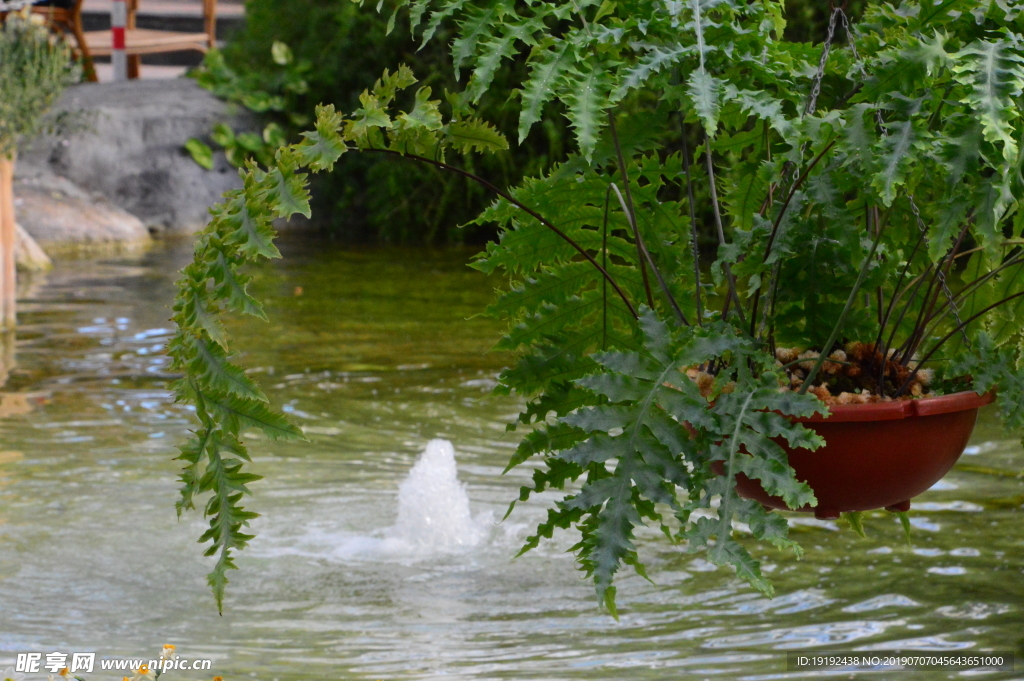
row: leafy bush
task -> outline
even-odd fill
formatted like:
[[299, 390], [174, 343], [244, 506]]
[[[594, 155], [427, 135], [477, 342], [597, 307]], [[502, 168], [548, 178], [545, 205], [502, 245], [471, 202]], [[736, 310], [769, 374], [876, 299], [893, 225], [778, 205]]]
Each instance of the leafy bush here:
[[40, 133], [52, 120], [47, 119], [46, 114], [59, 97], [65, 86], [78, 79], [80, 71], [72, 59], [70, 48], [44, 28], [30, 21], [27, 15], [13, 14], [0, 27], [0, 154], [11, 156], [20, 139], [29, 139]]
[[[222, 53], [211, 53], [196, 74], [199, 83], [224, 98], [242, 104], [277, 125], [293, 139], [310, 121], [310, 113], [317, 103], [333, 103], [341, 111], [356, 109], [360, 92], [371, 85], [381, 70], [400, 62], [411, 64], [435, 92], [461, 89], [446, 49], [439, 41], [428, 42], [420, 49], [421, 41], [411, 36], [405, 19], [396, 19], [397, 26], [389, 34], [386, 20], [348, 0], [295, 0], [286, 4], [275, 0], [248, 0], [246, 26], [230, 40]], [[346, 157], [332, 173], [316, 178], [313, 193], [318, 223], [335, 234], [351, 240], [418, 243], [479, 242], [494, 234], [490, 227], [457, 228], [477, 215], [491, 198], [471, 181], [446, 177], [432, 168], [411, 168], [387, 158]], [[509, 156], [460, 160], [497, 184], [515, 184], [524, 174], [537, 173], [563, 154], [563, 126], [552, 121]], [[493, 121], [512, 123], [515, 113], [500, 94], [487, 97], [481, 108]], [[237, 163], [244, 156], [259, 154], [255, 139], [231, 160]], [[500, 76], [511, 88], [515, 74], [505, 73]]]
[[[811, 489], [796, 478], [781, 444], [814, 450], [823, 441], [796, 420], [839, 402], [886, 402], [955, 390], [996, 391], [1007, 426], [1024, 426], [1024, 315], [1022, 164], [1024, 65], [1024, 3], [965, 0], [915, 0], [870, 6], [855, 27], [840, 8], [830, 12], [824, 46], [785, 40], [785, 17], [778, 0], [619, 0], [534, 3], [399, 1], [426, 32], [454, 21], [456, 63], [472, 71], [463, 93], [435, 101], [406, 68], [383, 75], [348, 118], [325, 106], [301, 142], [278, 150], [268, 168], [247, 165], [245, 190], [226, 195], [180, 282], [172, 357], [187, 377], [178, 385], [178, 398], [196, 404], [203, 429], [185, 452], [184, 503], [209, 490], [210, 551], [222, 556], [210, 581], [220, 599], [232, 550], [248, 541], [239, 529], [251, 517], [237, 507], [249, 479], [237, 435], [244, 426], [262, 427], [270, 437], [300, 434], [264, 405], [265, 398], [229, 357], [217, 317], [224, 307], [259, 315], [238, 268], [249, 259], [275, 256], [271, 219], [309, 211], [304, 170], [326, 171], [348, 150], [400, 159], [472, 180], [498, 197], [476, 220], [500, 230], [473, 266], [512, 279], [487, 312], [510, 322], [500, 346], [520, 353], [520, 361], [502, 374], [500, 389], [528, 399], [519, 424], [531, 425], [509, 466], [542, 459], [520, 500], [547, 489], [568, 490], [527, 543], [527, 550], [560, 528], [581, 533], [575, 548], [581, 570], [593, 578], [599, 599], [614, 611], [614, 575], [624, 564], [644, 573], [633, 539], [638, 524], [659, 523], [667, 535], [771, 594], [771, 586], [732, 529], [742, 521], [755, 539], [791, 549], [786, 518], [734, 493], [740, 472], [794, 509], [817, 503]], [[509, 190], [452, 163], [452, 156], [504, 150], [500, 129], [517, 130], [522, 140], [550, 105], [566, 115], [579, 153]], [[518, 126], [492, 127], [472, 107], [488, 93], [510, 94], [494, 78], [503, 60], [525, 59]], [[709, 268], [696, 241], [699, 221], [720, 241]]]

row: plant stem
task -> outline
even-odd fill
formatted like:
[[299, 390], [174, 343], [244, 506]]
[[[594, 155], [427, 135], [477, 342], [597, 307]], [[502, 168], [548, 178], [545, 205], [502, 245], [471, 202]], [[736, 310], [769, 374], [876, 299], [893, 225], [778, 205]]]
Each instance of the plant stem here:
[[793, 184], [790, 189], [777, 217], [773, 225], [763, 257], [763, 262], [766, 262], [771, 250], [782, 220], [786, 212], [795, 193], [806, 180], [810, 172], [824, 156], [834, 145], [837, 140], [832, 140], [825, 147], [813, 160]]
[[691, 232], [691, 242], [693, 253], [695, 284], [695, 292], [697, 324], [703, 326], [703, 316], [701, 282], [698, 239], [694, 202], [692, 175], [684, 122], [680, 113], [679, 118], [680, 136], [682, 144], [682, 157], [686, 183]]
[[[705, 147], [705, 154], [713, 212], [720, 246], [727, 245], [719, 207], [712, 153], [711, 140], [706, 130], [704, 135]], [[746, 324], [741, 303], [738, 296], [736, 282], [729, 263], [723, 262], [723, 268], [726, 274], [729, 286], [729, 299], [735, 302], [735, 310], [740, 320], [741, 326]], [[723, 319], [725, 318], [728, 307], [728, 303], [723, 308]]]
[[[996, 275], [1000, 272], [1009, 268], [1024, 263], [1024, 257], [1017, 257], [1001, 265], [987, 274], [973, 281], [966, 285], [959, 291], [953, 295], [953, 301], [947, 301], [940, 306], [935, 312], [925, 319], [924, 324], [933, 328], [937, 326], [939, 322], [953, 312], [953, 307], [957, 299], [964, 298], [975, 293], [977, 288]], [[921, 337], [928, 337], [927, 329]], [[1021, 272], [1019, 269], [1015, 276], [1019, 276]], [[968, 291], [973, 288], [973, 292]]]
[[[606, 191], [606, 195], [602, 228], [602, 266], [607, 272], [607, 233], [610, 202], [611, 186]], [[607, 280], [602, 278], [602, 350], [607, 350]]]
[[[912, 334], [898, 352], [901, 364], [906, 366], [913, 354], [923, 339], [925, 320], [933, 311], [938, 299], [942, 294], [942, 283], [937, 289], [935, 286], [936, 282], [941, 282], [945, 276], [944, 268], [947, 272], [951, 267], [955, 256], [970, 226], [970, 221], [966, 221], [944, 263], [939, 263], [936, 267], [923, 300]], [[934, 297], [931, 295], [934, 289]]]
[[[642, 240], [638, 238], [637, 243], [640, 249], [642, 259], [646, 259], [655, 275], [666, 298], [672, 307], [679, 321], [682, 325], [689, 326], [689, 323], [667, 285], [660, 271], [654, 264], [653, 259]], [[635, 234], [639, 235], [639, 231], [637, 226], [633, 220], [633, 216], [628, 211], [626, 202], [622, 194], [615, 183], [611, 183], [610, 188], [614, 191], [618, 198], [621, 206], [629, 219]]]
[[[790, 188], [773, 225], [763, 255], [762, 262], [766, 264], [782, 221], [796, 192], [806, 180], [810, 172], [831, 148], [835, 144], [835, 140], [831, 140], [825, 147], [812, 161]], [[754, 335], [754, 326], [761, 295], [761, 287], [754, 294], [751, 311], [751, 335]], [[767, 199], [762, 208], [766, 207], [768, 203]]]
[[894, 395], [894, 397], [898, 397], [910, 384], [916, 376], [918, 372], [924, 365], [941, 346], [951, 338], [977, 319], [993, 309], [1019, 297], [1024, 296], [1024, 291], [1022, 291], [1007, 297], [997, 302], [990, 305], [960, 324], [941, 339], [936, 344], [917, 364], [917, 365]]
[[858, 292], [866, 277], [881, 239], [881, 229], [873, 242], [872, 247], [862, 266], [857, 279], [849, 295], [839, 318], [816, 361], [797, 394], [805, 394], [830, 353], [833, 345], [838, 338]]
[[901, 273], [893, 290], [893, 297], [891, 298], [881, 321], [875, 346], [876, 350], [880, 350], [885, 328], [888, 324], [893, 307], [898, 298], [904, 293], [900, 291], [903, 281], [907, 274], [917, 252], [924, 241], [926, 234], [925, 232], [921, 232]]
[[[629, 184], [628, 171], [617, 132], [613, 112], [608, 111], [609, 128], [617, 155], [617, 160], [625, 191], [626, 202], [624, 208], [625, 212], [633, 230], [637, 249], [638, 265], [642, 275], [643, 284], [649, 307], [654, 310], [654, 303], [644, 256], [646, 249], [637, 225], [633, 201]], [[651, 268], [655, 268], [654, 263], [650, 262]]]
[[446, 163], [412, 154], [404, 154], [396, 151], [385, 149], [368, 148], [362, 151], [371, 151], [393, 155], [425, 163], [456, 173], [474, 181], [525, 212], [553, 232], [576, 250], [598, 270], [604, 278], [613, 288], [624, 303], [634, 319], [639, 319], [637, 312], [620, 286], [602, 266], [574, 240], [538, 213], [486, 180], [472, 173]]

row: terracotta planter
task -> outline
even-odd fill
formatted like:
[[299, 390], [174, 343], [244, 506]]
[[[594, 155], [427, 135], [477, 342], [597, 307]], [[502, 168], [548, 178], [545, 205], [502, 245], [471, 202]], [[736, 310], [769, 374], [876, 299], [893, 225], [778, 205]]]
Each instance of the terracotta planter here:
[[[979, 395], [973, 392], [963, 392], [950, 395], [887, 403], [833, 406], [827, 419], [817, 416], [799, 421], [825, 438], [827, 445], [815, 451], [785, 448], [797, 478], [808, 483], [818, 500], [818, 506], [799, 509], [804, 512], [814, 512], [817, 518], [837, 518], [840, 512], [863, 511], [884, 508], [894, 511], [907, 511], [913, 497], [927, 490], [945, 475], [963, 453], [975, 425], [979, 408], [994, 401], [994, 394]], [[739, 474], [736, 489], [740, 495], [776, 509], [788, 510], [781, 498], [769, 496], [757, 481]]]

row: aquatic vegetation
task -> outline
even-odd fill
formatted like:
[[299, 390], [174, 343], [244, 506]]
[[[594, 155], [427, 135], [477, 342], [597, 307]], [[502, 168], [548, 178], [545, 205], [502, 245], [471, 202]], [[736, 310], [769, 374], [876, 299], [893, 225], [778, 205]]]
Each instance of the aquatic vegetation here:
[[[209, 579], [219, 604], [251, 514], [239, 505], [255, 475], [243, 471], [248, 455], [237, 438], [244, 427], [261, 428], [271, 439], [302, 437], [297, 429], [267, 407], [260, 389], [229, 358], [221, 312], [263, 313], [246, 290], [245, 262], [274, 256], [272, 220], [310, 212], [306, 171], [326, 171], [347, 151], [395, 156], [474, 180], [498, 198], [476, 221], [498, 224], [500, 235], [473, 263], [485, 273], [504, 272], [511, 281], [486, 312], [510, 323], [498, 347], [520, 354], [497, 388], [528, 399], [518, 424], [530, 426], [509, 466], [542, 460], [519, 500], [549, 489], [567, 490], [523, 550], [563, 528], [580, 532], [575, 555], [602, 603], [615, 613], [614, 575], [625, 564], [645, 575], [634, 541], [636, 527], [652, 522], [689, 551], [702, 551], [768, 595], [773, 588], [732, 528], [742, 521], [756, 540], [796, 550], [785, 517], [735, 493], [741, 472], [794, 509], [817, 503], [811, 489], [794, 475], [781, 444], [815, 450], [823, 440], [794, 419], [829, 412], [821, 398], [847, 393], [883, 401], [966, 390], [996, 391], [1008, 426], [1024, 425], [1024, 372], [1021, 368], [1022, 319], [1021, 152], [1024, 125], [1017, 110], [1024, 85], [1024, 5], [966, 0], [924, 0], [872, 5], [856, 27], [834, 6], [824, 46], [785, 41], [781, 3], [726, 0], [531, 3], [400, 2], [428, 40], [443, 22], [453, 22], [460, 36], [451, 44], [456, 68], [470, 71], [465, 90], [436, 100], [405, 66], [384, 74], [349, 117], [323, 105], [302, 142], [280, 148], [267, 168], [248, 162], [242, 188], [216, 208], [179, 283], [171, 356], [186, 376], [176, 385], [178, 399], [195, 405], [201, 428], [183, 451], [182, 510], [208, 491], [209, 553], [219, 559]], [[473, 111], [504, 61], [525, 58], [530, 73], [518, 92], [520, 141], [550, 103], [561, 103], [579, 151], [549, 172], [507, 190], [446, 161], [446, 151], [500, 153], [508, 147], [504, 134]], [[714, 227], [720, 243], [708, 274], [696, 236], [698, 221]]]

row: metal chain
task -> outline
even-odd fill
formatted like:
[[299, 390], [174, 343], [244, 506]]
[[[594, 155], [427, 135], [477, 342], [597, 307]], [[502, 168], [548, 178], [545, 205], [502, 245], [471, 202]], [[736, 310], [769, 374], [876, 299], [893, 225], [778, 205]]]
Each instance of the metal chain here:
[[[970, 347], [970, 341], [961, 320], [958, 307], [951, 291], [948, 286], [945, 275], [940, 266], [937, 271], [939, 283], [962, 334], [966, 345]], [[866, 77], [866, 68], [857, 51], [855, 42], [851, 27], [845, 14], [839, 9], [847, 36], [848, 42], [851, 47], [855, 63], [863, 77]], [[907, 196], [919, 230], [923, 235], [927, 235], [927, 229], [913, 195], [908, 191]], [[882, 137], [888, 137], [888, 131], [884, 123], [880, 109], [876, 109], [875, 113]]]
[[[842, 6], [836, 6], [830, 3], [831, 11], [827, 34], [823, 47], [817, 70], [813, 80], [812, 89], [801, 118], [805, 117], [809, 114], [814, 112], [821, 89], [822, 82], [835, 34], [835, 30], [838, 18], [842, 15], [845, 25], [845, 15], [842, 8], [845, 4], [845, 1]], [[773, 267], [769, 282], [769, 290], [765, 299], [761, 317], [757, 329], [757, 335], [761, 335], [766, 328], [768, 316], [772, 301], [781, 263], [777, 262]], [[783, 181], [789, 181], [795, 173], [797, 167], [795, 163], [787, 162], [787, 167], [782, 172]], [[806, 150], [806, 142], [801, 148], [800, 158], [802, 158]]]
[[819, 62], [818, 69], [814, 79], [812, 90], [803, 114], [805, 116], [815, 110], [816, 105], [825, 71], [826, 64], [830, 53], [834, 37], [835, 29], [838, 17], [842, 14], [845, 24], [845, 15], [840, 7], [833, 7], [830, 17], [827, 35]]

